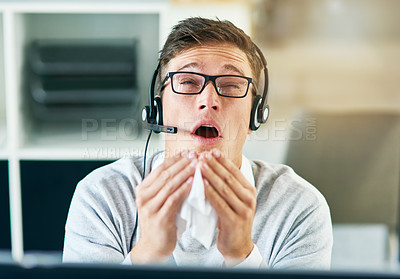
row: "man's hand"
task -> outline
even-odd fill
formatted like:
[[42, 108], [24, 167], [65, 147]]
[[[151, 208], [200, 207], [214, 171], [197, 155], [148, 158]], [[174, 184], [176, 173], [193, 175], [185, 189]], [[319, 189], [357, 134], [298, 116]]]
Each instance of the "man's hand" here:
[[205, 194], [210, 203], [215, 209], [219, 219], [218, 224], [219, 232], [217, 238], [217, 247], [223, 256], [227, 265], [234, 265], [244, 260], [251, 252], [254, 246], [251, 236], [252, 226], [254, 218], [256, 205], [256, 188], [252, 186], [242, 174], [239, 168], [221, 154], [219, 150], [214, 149], [212, 152], [207, 152], [200, 155], [200, 164], [205, 186]]
[[138, 263], [142, 264], [146, 263], [163, 262], [171, 255], [176, 245], [177, 239], [176, 216], [181, 207], [183, 202], [188, 195], [190, 191], [197, 162], [181, 154], [172, 158], [166, 159], [163, 164], [149, 174], [136, 189], [136, 201], [138, 212], [139, 222], [141, 233], [138, 243], [131, 251], [131, 259], [133, 263]]

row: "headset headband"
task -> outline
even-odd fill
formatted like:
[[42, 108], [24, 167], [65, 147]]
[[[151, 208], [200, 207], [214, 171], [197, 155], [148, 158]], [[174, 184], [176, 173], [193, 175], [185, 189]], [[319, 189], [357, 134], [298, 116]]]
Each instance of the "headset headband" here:
[[264, 108], [266, 103], [267, 103], [268, 95], [269, 79], [267, 66], [267, 62], [262, 52], [257, 45], [253, 43], [258, 54], [262, 62], [264, 70], [264, 86], [262, 96], [262, 100], [260, 106], [262, 108]]
[[149, 119], [153, 119], [155, 122], [156, 117], [156, 113], [157, 113], [154, 109], [154, 101], [155, 95], [154, 93], [156, 81], [160, 67], [160, 63], [159, 62], [155, 71], [154, 71], [151, 83], [150, 90], [150, 111], [150, 115]]

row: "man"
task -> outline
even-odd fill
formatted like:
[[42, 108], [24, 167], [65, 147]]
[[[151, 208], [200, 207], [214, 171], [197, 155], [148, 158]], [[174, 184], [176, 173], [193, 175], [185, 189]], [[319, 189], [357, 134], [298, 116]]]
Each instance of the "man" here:
[[[250, 38], [242, 31], [229, 22], [190, 17], [176, 25], [168, 38], [160, 55], [159, 84], [162, 103], [164, 124], [178, 127], [178, 134], [165, 134], [165, 152], [153, 154], [146, 162], [145, 177], [142, 182], [143, 161], [141, 157], [125, 158], [94, 171], [79, 183], [73, 198], [67, 220], [63, 261], [68, 262], [109, 262], [135, 264], [166, 263], [213, 266], [264, 267], [279, 268], [329, 268], [332, 244], [332, 232], [329, 209], [323, 196], [310, 184], [298, 176], [287, 166], [270, 164], [259, 161], [250, 161], [241, 154], [246, 136], [252, 132], [249, 128], [250, 116], [259, 76], [262, 70], [262, 63]], [[206, 198], [214, 209], [218, 218], [218, 227], [211, 246], [208, 250], [187, 232], [178, 238], [176, 220], [183, 203], [190, 193], [196, 167], [201, 170]]]

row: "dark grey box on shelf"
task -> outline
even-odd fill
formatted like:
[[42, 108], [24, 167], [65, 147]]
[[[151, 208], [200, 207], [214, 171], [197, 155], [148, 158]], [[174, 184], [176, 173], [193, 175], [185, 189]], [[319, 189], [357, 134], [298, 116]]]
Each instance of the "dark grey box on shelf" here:
[[53, 122], [58, 121], [77, 122], [85, 118], [112, 118], [116, 119], [131, 118], [138, 118], [141, 97], [138, 89], [137, 76], [137, 39], [94, 39], [86, 40], [48, 39], [46, 40], [35, 40], [30, 44], [27, 54], [27, 89], [30, 101], [31, 112], [34, 118], [40, 122]]
[[136, 40], [132, 39], [93, 39], [87, 40], [77, 39], [73, 40], [69, 39], [49, 39], [45, 40], [34, 40], [31, 45], [28, 56], [29, 62], [33, 72], [41, 76], [68, 75], [80, 75], [84, 76], [93, 75], [98, 75], [114, 76], [116, 75], [135, 76], [137, 55], [136, 52]]

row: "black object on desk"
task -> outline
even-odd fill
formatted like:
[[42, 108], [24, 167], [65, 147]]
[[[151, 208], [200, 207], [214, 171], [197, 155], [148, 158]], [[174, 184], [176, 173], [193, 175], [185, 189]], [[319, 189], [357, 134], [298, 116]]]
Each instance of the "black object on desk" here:
[[9, 196], [9, 190], [8, 167], [8, 162], [4, 160], [5, 161], [0, 161], [0, 225], [0, 250], [11, 250], [11, 243], [10, 220]]
[[281, 279], [354, 279], [368, 278], [372, 279], [377, 278], [400, 278], [400, 274], [379, 272], [360, 272], [350, 271], [346, 272], [330, 271], [296, 271], [274, 270], [240, 269], [228, 269], [222, 268], [218, 269], [212, 268], [179, 268], [152, 266], [127, 266], [87, 265], [63, 265], [35, 267], [26, 268], [15, 265], [0, 265], [0, 278], [28, 278], [33, 279], [38, 278], [42, 279], [51, 278], [63, 279], [80, 278], [89, 279], [118, 278], [132, 278], [183, 279], [232, 279], [247, 278], [256, 279], [260, 278]]
[[21, 186], [22, 202], [23, 230], [24, 250], [30, 252], [35, 251], [48, 252], [57, 251], [61, 254], [65, 232], [64, 228], [71, 200], [77, 183], [93, 170], [110, 162], [111, 161], [29, 161], [25, 160], [21, 162]]

